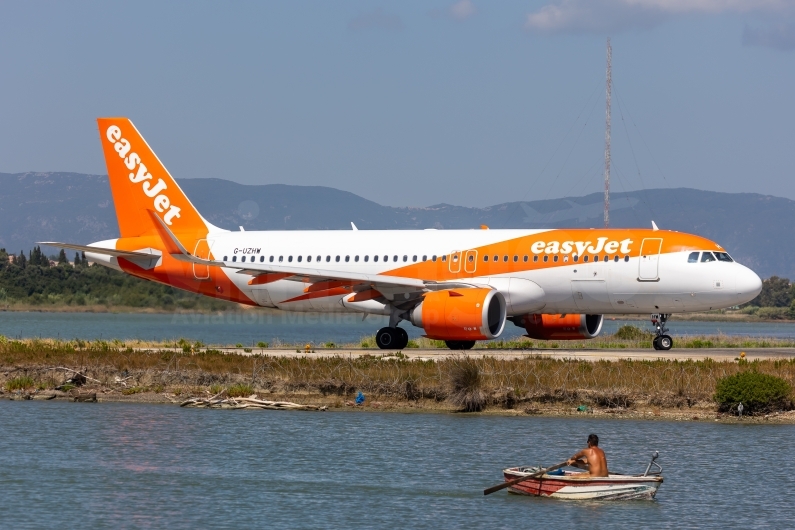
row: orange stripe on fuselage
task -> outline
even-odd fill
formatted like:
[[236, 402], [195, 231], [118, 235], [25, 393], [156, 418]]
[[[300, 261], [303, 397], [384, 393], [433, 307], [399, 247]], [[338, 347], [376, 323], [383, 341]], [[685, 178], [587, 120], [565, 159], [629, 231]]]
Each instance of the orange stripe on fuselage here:
[[[176, 260], [164, 252], [162, 256], [162, 264], [150, 270], [143, 269], [135, 264], [122, 258], [117, 259], [123, 271], [134, 276], [168, 285], [177, 288], [211, 297], [249, 305], [258, 305], [242, 292], [224, 273], [219, 267], [209, 266], [209, 279], [201, 280], [195, 279], [192, 264]], [[136, 238], [124, 238], [117, 240], [116, 246], [117, 250], [128, 250], [132, 251], [145, 248], [163, 248], [163, 243], [158, 236], [144, 236]]]
[[[626, 256], [639, 257], [643, 239], [662, 239], [661, 254], [691, 250], [724, 250], [718, 244], [699, 236], [670, 231], [637, 229], [573, 229], [569, 230], [551, 230], [468, 249], [461, 249], [458, 265], [452, 266], [453, 271], [460, 267], [459, 272], [451, 272], [452, 255], [447, 255], [445, 262], [439, 255], [436, 262], [430, 260], [413, 264], [381, 273], [391, 276], [437, 281], [444, 281], [475, 277], [503, 275], [513, 273], [585, 264], [581, 259], [587, 255], [590, 263], [596, 255], [603, 261], [606, 254], [612, 261], [615, 255], [622, 259]], [[539, 253], [533, 252], [533, 245], [544, 242], [544, 250]], [[617, 243], [617, 248], [611, 252], [605, 251], [605, 245], [613, 242]], [[571, 251], [564, 253], [562, 247], [565, 242], [573, 243]], [[555, 249], [549, 245], [556, 241], [558, 245], [558, 252], [546, 252], [546, 248]], [[580, 255], [574, 243], [579, 243], [587, 251]], [[467, 254], [471, 250], [474, 268], [467, 263]], [[622, 246], [621, 241], [631, 241], [625, 245], [629, 252], [621, 252]], [[575, 263], [572, 257], [578, 253], [579, 262]], [[599, 249], [599, 252], [587, 252], [588, 248]], [[483, 261], [483, 255], [489, 255], [489, 261]], [[537, 255], [539, 259], [535, 263], [532, 258]], [[600, 247], [600, 238], [604, 238]], [[543, 261], [545, 255], [549, 261]], [[529, 261], [524, 261], [526, 255]]]

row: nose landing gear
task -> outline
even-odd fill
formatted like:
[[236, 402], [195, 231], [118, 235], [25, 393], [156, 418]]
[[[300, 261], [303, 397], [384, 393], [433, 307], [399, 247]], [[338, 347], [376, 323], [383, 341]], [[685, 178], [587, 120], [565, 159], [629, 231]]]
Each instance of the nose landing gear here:
[[671, 336], [667, 334], [669, 330], [666, 328], [666, 323], [671, 314], [651, 314], [651, 321], [656, 329], [656, 335], [653, 341], [653, 346], [655, 350], [662, 350], [666, 351], [671, 349], [673, 345], [673, 340]]
[[404, 329], [397, 327], [385, 327], [380, 329], [376, 334], [376, 343], [380, 349], [388, 349], [403, 350], [408, 344], [408, 334]]

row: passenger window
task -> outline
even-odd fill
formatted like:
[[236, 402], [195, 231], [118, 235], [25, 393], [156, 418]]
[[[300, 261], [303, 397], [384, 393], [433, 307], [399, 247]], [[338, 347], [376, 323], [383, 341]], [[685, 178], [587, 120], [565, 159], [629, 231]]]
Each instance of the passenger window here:
[[278, 260], [280, 263], [283, 262], [283, 256], [279, 256], [279, 260]]
[[701, 262], [711, 262], [715, 261], [715, 258], [711, 252], [703, 252], [701, 258]]
[[470, 263], [474, 261], [474, 257], [473, 255], [469, 255], [468, 258], [468, 260]]
[[555, 255], [553, 258], [553, 262], [557, 262], [559, 258], [558, 255]]
[[447, 256], [445, 255], [441, 257], [441, 261], [444, 262], [448, 261], [447, 260]]
[[435, 255], [432, 256], [432, 261], [435, 262], [437, 261], [437, 256]]
[[346, 256], [345, 258], [345, 262], [349, 262], [350, 260], [350, 256]]
[[265, 256], [260, 256], [260, 261], [261, 263], [264, 262], [265, 258]]
[[543, 261], [546, 262], [548, 262], [549, 257], [548, 255], [544, 255]]
[[488, 255], [484, 255], [484, 262], [488, 262], [489, 260], [489, 259]]
[[533, 260], [534, 262], [538, 262], [538, 255], [534, 255]]
[[241, 261], [241, 262], [245, 262], [246, 260], [246, 256], [242, 256]]
[[523, 260], [525, 263], [528, 262], [528, 256], [526, 255], [524, 255]]
[[398, 257], [399, 256], [395, 255], [393, 257], [393, 262], [397, 262], [398, 261]]
[[509, 259], [507, 255], [504, 255], [503, 260], [503, 262], [508, 262], [508, 258]]
[[340, 262], [340, 257], [338, 254], [335, 259], [336, 262]]
[[609, 260], [609, 256], [607, 255], [605, 255], [603, 259], [604, 262], [608, 262]]
[[288, 258], [288, 262], [292, 262], [293, 258], [294, 257], [290, 256]]
[[364, 261], [367, 262], [369, 261], [369, 256], [367, 255], [364, 256]]
[[298, 255], [300, 256], [297, 256], [297, 262], [300, 262], [298, 263], [302, 262], [302, 256]]
[[427, 255], [423, 255], [422, 260], [423, 262], [427, 261]]
[[378, 262], [379, 255], [378, 257], [378, 255], [374, 255], [374, 262]]
[[627, 255], [628, 256], [624, 256], [624, 260], [625, 262], [629, 262], [629, 258], [631, 258]]
[[354, 258], [354, 261], [357, 262], [359, 261], [359, 257], [357, 254]]
[[587, 255], [583, 257], [583, 262], [587, 262], [589, 261], [589, 257]]
[[413, 255], [412, 261], [415, 262], [417, 262], [417, 255]]
[[322, 260], [322, 256], [318, 255], [316, 259], [317, 262], [321, 262]]
[[699, 258], [699, 252], [691, 252], [688, 257], [688, 263], [697, 263]]
[[237, 261], [236, 256], [233, 256], [232, 261], [235, 262]]
[[576, 262], [580, 261], [579, 260], [579, 256], [575, 254], [573, 257], [573, 261]]
[[619, 256], [616, 255], [614, 258], [614, 262], [617, 262], [615, 263], [619, 262]]
[[269, 258], [269, 262], [271, 262], [271, 264], [274, 260], [274, 256], [270, 256]]
[[312, 256], [310, 255], [311, 256], [307, 256], [307, 262], [311, 262], [312, 260]]
[[514, 255], [513, 260], [514, 262], [518, 262], [518, 255]]
[[409, 256], [405, 255], [403, 257], [403, 262], [407, 262], [408, 261], [408, 257]]
[[383, 261], [385, 262], [388, 262], [389, 260], [388, 255], [386, 255], [383, 257]]
[[329, 256], [328, 254], [326, 257], [326, 262], [330, 262], [331, 258], [330, 254]]
[[718, 261], [727, 262], [733, 262], [733, 260], [727, 253], [723, 252], [716, 252], [715, 255], [717, 257]]
[[223, 260], [225, 263], [228, 259], [228, 256], [224, 256]]

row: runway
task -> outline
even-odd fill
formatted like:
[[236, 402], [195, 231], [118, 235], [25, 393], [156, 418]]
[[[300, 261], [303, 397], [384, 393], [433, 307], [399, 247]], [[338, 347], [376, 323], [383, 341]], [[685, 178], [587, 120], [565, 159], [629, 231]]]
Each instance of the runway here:
[[221, 350], [231, 354], [318, 358], [333, 356], [359, 357], [366, 356], [389, 357], [402, 357], [419, 360], [438, 360], [457, 355], [472, 357], [492, 357], [500, 359], [511, 360], [532, 357], [591, 361], [644, 360], [655, 360], [702, 361], [708, 359], [719, 361], [733, 361], [740, 358], [741, 352], [745, 352], [745, 360], [795, 359], [795, 348], [759, 348], [737, 349], [720, 348], [688, 349], [674, 349], [667, 351], [658, 351], [651, 349], [581, 349], [573, 350], [551, 349], [511, 350], [485, 349], [476, 349], [465, 351], [455, 351], [444, 349], [405, 349], [400, 352], [376, 349], [311, 349], [307, 350], [264, 348], [225, 348]]

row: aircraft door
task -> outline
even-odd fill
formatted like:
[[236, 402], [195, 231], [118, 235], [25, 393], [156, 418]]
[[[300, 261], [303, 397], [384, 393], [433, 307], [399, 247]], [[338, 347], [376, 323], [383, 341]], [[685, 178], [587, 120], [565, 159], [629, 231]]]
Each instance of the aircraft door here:
[[458, 251], [454, 251], [450, 253], [448, 264], [449, 272], [454, 273], [459, 273], [461, 269], [461, 258], [462, 252]]
[[465, 252], [464, 261], [464, 271], [471, 274], [476, 272], [477, 264], [477, 260], [478, 254], [477, 250], [469, 250]]
[[[195, 256], [201, 259], [210, 259], [210, 246], [207, 239], [201, 239], [197, 241], [194, 251], [194, 256]], [[209, 265], [194, 263], [193, 266], [194, 277], [198, 280], [207, 280], [210, 278]]]
[[639, 268], [638, 279], [642, 281], [658, 281], [659, 277], [658, 270], [659, 258], [662, 242], [662, 238], [647, 238], [642, 241], [639, 263]]

